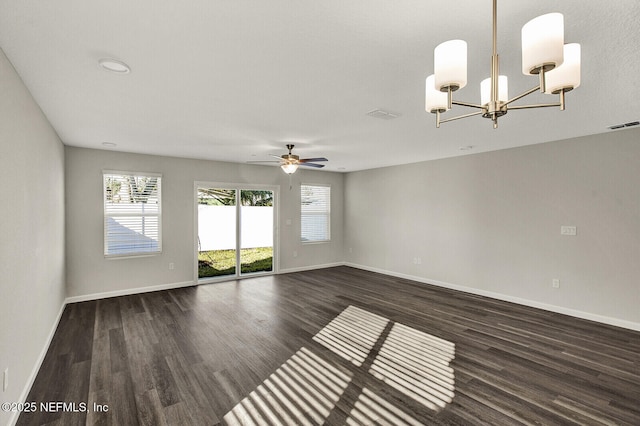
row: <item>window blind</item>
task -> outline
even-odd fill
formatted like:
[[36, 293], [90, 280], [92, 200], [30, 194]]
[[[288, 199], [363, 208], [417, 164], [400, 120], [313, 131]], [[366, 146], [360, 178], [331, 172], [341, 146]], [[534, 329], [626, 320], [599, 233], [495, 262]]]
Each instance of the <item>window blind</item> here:
[[114, 172], [103, 172], [104, 211], [104, 256], [126, 256], [161, 253], [161, 176], [150, 174], [129, 174]]
[[301, 187], [301, 240], [304, 242], [309, 242], [330, 241], [330, 186], [324, 185], [303, 185]]

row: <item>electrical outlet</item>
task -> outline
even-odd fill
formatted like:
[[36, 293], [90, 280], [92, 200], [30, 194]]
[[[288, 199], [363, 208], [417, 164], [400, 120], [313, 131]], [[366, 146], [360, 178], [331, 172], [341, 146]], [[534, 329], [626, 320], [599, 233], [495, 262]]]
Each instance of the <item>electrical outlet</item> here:
[[552, 279], [552, 287], [555, 288], [559, 288], [560, 286], [560, 280], [558, 279]]
[[170, 263], [169, 264], [169, 270], [174, 270], [175, 268], [175, 266], [173, 262], [172, 262]]
[[8, 389], [9, 381], [9, 370], [10, 369], [6, 368], [3, 373], [3, 392], [4, 392]]
[[293, 251], [293, 256], [295, 259], [298, 255], [298, 252], [297, 251]]

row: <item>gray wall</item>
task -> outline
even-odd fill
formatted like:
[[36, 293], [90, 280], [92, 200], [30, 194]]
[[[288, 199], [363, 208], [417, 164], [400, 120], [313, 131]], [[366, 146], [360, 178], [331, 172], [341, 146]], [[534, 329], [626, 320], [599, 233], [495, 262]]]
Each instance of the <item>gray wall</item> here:
[[[202, 181], [274, 185], [280, 186], [279, 221], [280, 270], [284, 271], [336, 263], [343, 261], [343, 174], [300, 169], [293, 175], [293, 189], [289, 191], [289, 178], [277, 167], [251, 165], [124, 153], [111, 151], [66, 147], [67, 245], [67, 286], [69, 298], [155, 286], [194, 282], [194, 181]], [[163, 206], [163, 253], [157, 256], [119, 259], [105, 259], [103, 255], [103, 223], [102, 172], [104, 170], [155, 172], [163, 174], [162, 190]], [[304, 244], [300, 243], [300, 182], [332, 184], [332, 241], [328, 243]], [[175, 270], [168, 270], [169, 263], [175, 263]], [[286, 225], [286, 219], [291, 219], [291, 225]], [[293, 257], [293, 251], [297, 251], [297, 257]]]
[[[496, 297], [640, 329], [640, 130], [633, 129], [557, 142], [402, 166], [349, 173], [345, 181], [345, 258], [349, 264]], [[577, 225], [577, 237], [560, 236], [561, 225]], [[560, 288], [552, 289], [553, 278], [560, 278]], [[421, 264], [414, 264], [414, 258], [420, 258]]]
[[[22, 400], [45, 347], [56, 323], [65, 298], [64, 241], [64, 153], [62, 144], [1, 49], [0, 52], [0, 199], [0, 303], [0, 402], [18, 402]], [[9, 388], [3, 394], [1, 386], [2, 372], [9, 367]], [[0, 411], [0, 424], [9, 424], [11, 412]]]

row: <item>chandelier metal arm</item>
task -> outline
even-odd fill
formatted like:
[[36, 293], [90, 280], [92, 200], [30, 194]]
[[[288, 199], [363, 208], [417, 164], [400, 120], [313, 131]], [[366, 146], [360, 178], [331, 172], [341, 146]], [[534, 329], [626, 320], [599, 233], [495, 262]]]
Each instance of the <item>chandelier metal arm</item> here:
[[532, 88], [519, 95], [514, 97], [515, 98], [510, 99], [503, 104], [504, 106], [511, 104], [511, 103], [529, 95], [536, 92], [536, 91], [540, 90], [540, 85], [537, 86]]
[[[520, 109], [540, 107], [554, 107], [563, 106], [564, 103], [562, 98], [564, 97], [564, 91], [560, 92], [561, 98], [561, 102], [555, 103], [543, 104], [520, 106], [512, 106], [508, 109]], [[501, 107], [506, 107], [512, 103], [540, 90], [540, 86], [538, 85], [509, 100], [505, 102], [500, 104]], [[461, 106], [479, 109], [486, 109], [486, 106], [465, 102], [453, 100], [452, 99], [451, 104]], [[468, 116], [477, 115], [477, 112], [472, 114], [468, 114], [445, 120], [439, 121], [442, 123], [456, 119], [465, 118]]]
[[453, 100], [452, 103], [452, 104], [460, 106], [470, 107], [471, 108], [484, 109], [484, 107], [482, 105], [463, 102]]
[[538, 108], [551, 107], [562, 107], [562, 105], [559, 101], [558, 103], [540, 104], [523, 105], [513, 106], [509, 108], [509, 110], [528, 109]]
[[439, 128], [440, 124], [452, 121], [466, 118], [482, 114], [485, 112], [484, 109], [480, 111], [449, 118], [444, 120], [440, 120], [441, 112], [439, 111], [436, 112], [436, 127]]
[[[508, 108], [509, 110], [524, 109], [540, 108], [549, 107], [560, 107], [560, 110], [563, 111], [565, 110], [565, 95], [566, 89], [564, 89], [559, 91], [559, 102], [555, 103], [538, 104], [526, 105], [520, 105], [512, 106]], [[538, 89], [533, 87], [529, 92], [519, 96], [513, 99], [508, 101], [505, 105], [516, 100], [536, 91]]]

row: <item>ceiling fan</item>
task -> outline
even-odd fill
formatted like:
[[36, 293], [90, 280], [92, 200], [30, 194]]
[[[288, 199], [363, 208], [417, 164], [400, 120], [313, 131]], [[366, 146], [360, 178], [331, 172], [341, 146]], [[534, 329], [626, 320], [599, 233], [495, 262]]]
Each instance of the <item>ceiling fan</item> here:
[[[270, 156], [279, 160], [280, 166], [284, 172], [290, 175], [296, 172], [299, 166], [318, 168], [323, 168], [324, 164], [317, 164], [314, 162], [321, 162], [328, 161], [328, 159], [323, 157], [300, 159], [298, 155], [292, 154], [293, 144], [287, 144], [286, 146], [289, 152], [290, 153], [279, 156], [270, 154]], [[257, 163], [274, 162], [276, 161], [251, 161], [248, 163]]]

